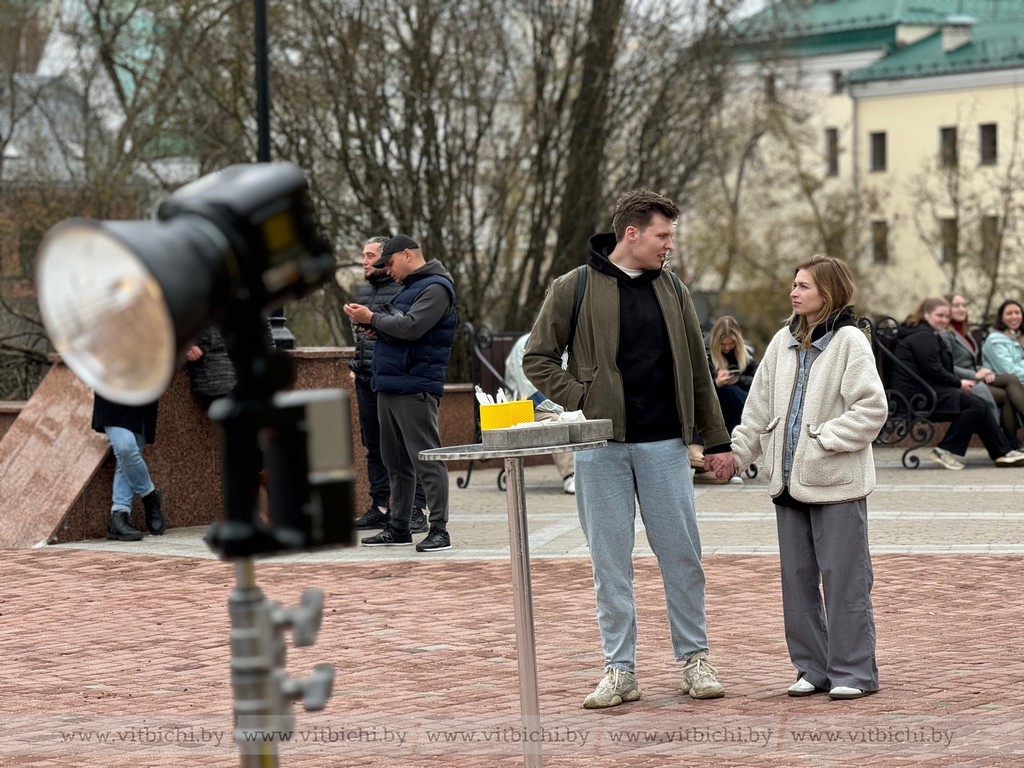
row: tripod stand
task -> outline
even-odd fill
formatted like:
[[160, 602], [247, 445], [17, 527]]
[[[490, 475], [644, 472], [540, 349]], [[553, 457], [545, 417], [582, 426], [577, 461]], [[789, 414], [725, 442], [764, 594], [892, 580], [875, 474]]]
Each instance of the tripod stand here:
[[[286, 649], [284, 633], [290, 629], [296, 647], [313, 645], [322, 620], [323, 593], [316, 589], [304, 590], [299, 606], [287, 608], [266, 598], [256, 584], [254, 557], [287, 552], [350, 545], [354, 542], [354, 503], [349, 401], [343, 390], [276, 391], [291, 383], [294, 368], [287, 354], [269, 351], [263, 341], [259, 315], [241, 334], [234, 330], [224, 335], [239, 377], [235, 393], [212, 404], [209, 417], [221, 426], [225, 517], [212, 525], [205, 538], [210, 547], [235, 564], [236, 584], [229, 597], [231, 676], [234, 699], [235, 738], [243, 768], [269, 768], [278, 765], [278, 744], [290, 739], [294, 727], [293, 702], [300, 701], [308, 712], [325, 708], [335, 679], [333, 666], [317, 665], [308, 677], [292, 678], [285, 670]], [[266, 464], [270, 517], [262, 520], [256, 512], [260, 472]], [[237, 322], [229, 328], [246, 327]]]

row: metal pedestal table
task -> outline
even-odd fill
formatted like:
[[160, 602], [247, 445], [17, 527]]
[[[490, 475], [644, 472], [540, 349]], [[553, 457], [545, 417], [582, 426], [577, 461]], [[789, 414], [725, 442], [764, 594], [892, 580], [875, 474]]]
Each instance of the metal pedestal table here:
[[527, 734], [537, 734], [536, 740], [524, 739], [525, 768], [539, 768], [543, 766], [533, 613], [523, 467], [523, 457], [584, 450], [602, 447], [607, 444], [606, 439], [588, 442], [510, 449], [489, 449], [480, 444], [441, 448], [420, 452], [420, 458], [426, 460], [454, 461], [504, 458], [507, 482], [506, 493], [513, 584], [515, 620], [522, 724]]

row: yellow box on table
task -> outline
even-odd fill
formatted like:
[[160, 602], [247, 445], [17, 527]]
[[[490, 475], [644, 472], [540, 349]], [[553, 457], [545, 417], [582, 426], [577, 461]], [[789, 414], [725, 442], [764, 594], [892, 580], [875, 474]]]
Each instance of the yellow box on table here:
[[534, 403], [530, 400], [519, 400], [493, 404], [479, 405], [480, 413], [480, 425], [482, 431], [508, 428], [521, 423], [534, 421]]

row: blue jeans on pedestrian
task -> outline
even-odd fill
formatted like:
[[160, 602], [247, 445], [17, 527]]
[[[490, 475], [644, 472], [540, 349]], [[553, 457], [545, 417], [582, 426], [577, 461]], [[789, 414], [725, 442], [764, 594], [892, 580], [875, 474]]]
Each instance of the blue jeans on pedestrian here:
[[123, 511], [130, 513], [134, 494], [144, 496], [153, 491], [154, 486], [142, 455], [142, 449], [145, 443], [143, 435], [134, 433], [130, 430], [120, 427], [108, 426], [104, 428], [116, 459], [116, 466], [113, 482], [113, 496], [111, 512]]
[[708, 651], [705, 611], [705, 583], [687, 446], [682, 438], [648, 443], [609, 443], [606, 447], [576, 452], [576, 498], [580, 521], [590, 549], [605, 667], [635, 672], [637, 629], [633, 561], [636, 503], [662, 574], [675, 659], [684, 660], [699, 651]]

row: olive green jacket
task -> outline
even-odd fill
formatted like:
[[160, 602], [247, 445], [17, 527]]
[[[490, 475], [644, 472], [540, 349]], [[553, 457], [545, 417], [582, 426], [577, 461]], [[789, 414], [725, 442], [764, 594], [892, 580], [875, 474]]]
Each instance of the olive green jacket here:
[[[532, 330], [524, 357], [524, 371], [540, 392], [569, 411], [582, 410], [588, 419], [612, 419], [614, 441], [623, 442], [625, 438], [625, 397], [621, 375], [616, 362], [620, 341], [618, 283], [616, 278], [589, 266], [589, 275], [577, 325], [573, 347], [566, 369], [562, 369], [562, 355], [570, 336], [570, 320], [578, 275], [575, 269], [552, 282]], [[723, 421], [715, 387], [711, 376], [698, 317], [688, 290], [683, 286], [681, 303], [671, 274], [664, 272], [654, 282], [655, 293], [666, 321], [675, 369], [677, 411], [682, 428], [681, 438], [689, 444], [696, 424], [708, 449], [729, 444], [730, 438]]]

